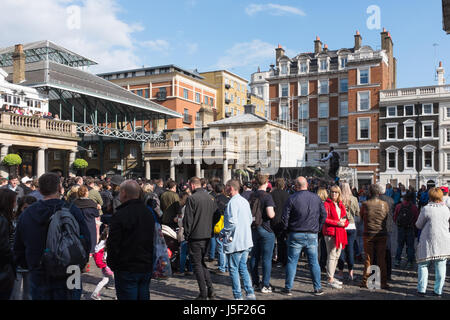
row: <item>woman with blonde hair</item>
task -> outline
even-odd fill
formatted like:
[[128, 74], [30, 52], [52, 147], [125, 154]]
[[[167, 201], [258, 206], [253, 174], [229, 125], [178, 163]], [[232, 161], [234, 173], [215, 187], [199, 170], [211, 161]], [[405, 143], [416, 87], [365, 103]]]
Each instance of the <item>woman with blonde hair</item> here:
[[328, 257], [327, 262], [327, 273], [328, 279], [327, 286], [338, 289], [342, 289], [342, 282], [334, 278], [334, 275], [340, 254], [347, 244], [347, 234], [345, 229], [349, 224], [347, 217], [346, 209], [342, 201], [342, 194], [341, 189], [337, 186], [332, 186], [330, 189], [330, 193], [329, 197], [324, 204], [327, 213], [327, 217], [323, 228], [323, 232], [327, 249], [327, 253]]
[[429, 203], [423, 207], [416, 223], [416, 227], [421, 230], [421, 233], [416, 253], [416, 258], [418, 265], [418, 283], [417, 288], [419, 296], [425, 296], [427, 287], [428, 277], [428, 268], [432, 260], [434, 262], [435, 274], [434, 296], [441, 297], [446, 277], [446, 262], [450, 255], [450, 238], [449, 227], [450, 211], [443, 201], [443, 192], [438, 188], [431, 188], [429, 191]]
[[356, 239], [356, 233], [357, 233], [355, 221], [355, 217], [359, 217], [360, 207], [357, 198], [353, 196], [350, 186], [348, 183], [345, 182], [341, 184], [342, 192], [341, 198], [344, 205], [346, 209], [347, 217], [349, 224], [345, 229], [347, 236], [348, 243], [344, 250], [342, 250], [338, 261], [338, 265], [339, 273], [337, 277], [338, 279], [342, 280], [344, 275], [344, 263], [347, 262], [348, 267], [349, 271], [349, 275], [348, 279], [353, 282], [354, 278], [353, 272], [354, 260], [354, 243]]
[[[326, 271], [327, 257], [327, 249], [323, 233], [319, 232], [318, 238], [319, 248], [318, 252], [319, 260], [319, 264], [322, 271], [324, 272]], [[328, 197], [328, 192], [326, 188], [322, 187], [318, 189], [317, 194], [324, 204]]]

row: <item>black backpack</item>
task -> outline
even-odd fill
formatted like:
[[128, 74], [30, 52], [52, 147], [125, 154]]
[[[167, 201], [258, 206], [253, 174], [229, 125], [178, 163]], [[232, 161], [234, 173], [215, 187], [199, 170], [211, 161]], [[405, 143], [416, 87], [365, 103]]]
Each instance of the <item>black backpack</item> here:
[[252, 228], [256, 228], [262, 225], [263, 221], [262, 214], [262, 210], [263, 210], [260, 198], [257, 192], [255, 192], [251, 195], [250, 200], [250, 204], [252, 215], [253, 221], [251, 226]]
[[403, 204], [401, 204], [401, 207], [398, 214], [397, 221], [397, 226], [405, 228], [409, 228], [413, 226], [413, 221], [414, 217], [411, 209], [412, 205], [406, 206]]
[[340, 158], [340, 157], [338, 153], [334, 151], [333, 150], [333, 155], [331, 159], [331, 165], [335, 167], [338, 167], [340, 163], [339, 164]]

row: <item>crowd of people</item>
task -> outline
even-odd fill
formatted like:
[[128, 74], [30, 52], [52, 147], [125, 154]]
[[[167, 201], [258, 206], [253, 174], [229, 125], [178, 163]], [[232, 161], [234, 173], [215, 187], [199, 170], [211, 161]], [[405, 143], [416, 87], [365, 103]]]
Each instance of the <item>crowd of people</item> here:
[[[279, 264], [285, 271], [285, 286], [280, 293], [291, 296], [298, 262], [302, 254], [306, 256], [313, 286], [312, 295], [323, 295], [321, 272], [326, 273], [326, 286], [336, 290], [343, 289], [343, 284], [357, 281], [354, 271], [355, 260], [364, 264], [364, 273], [358, 284], [363, 288], [370, 288], [371, 265], [377, 265], [381, 273], [381, 289], [390, 290], [392, 266], [412, 268], [417, 264], [418, 278], [417, 292], [420, 297], [426, 294], [429, 264], [434, 261], [436, 275], [433, 295], [440, 297], [444, 286], [447, 260], [450, 255], [450, 204], [448, 187], [415, 189], [376, 184], [365, 186], [358, 190], [345, 182], [329, 181], [313, 177], [300, 177], [294, 180], [276, 179], [269, 182], [269, 176], [257, 174], [252, 182], [210, 180], [193, 177], [186, 183], [178, 183], [172, 180], [125, 180], [122, 176], [74, 177], [66, 179], [55, 173], [46, 173], [38, 179], [11, 177], [0, 179], [0, 291], [0, 299], [26, 300], [81, 299], [81, 288], [69, 289], [66, 282], [67, 276], [57, 277], [43, 257], [48, 257], [52, 249], [49, 239], [56, 238], [53, 225], [68, 214], [78, 237], [70, 245], [79, 243], [86, 252], [74, 260], [83, 272], [90, 272], [90, 256], [103, 275], [90, 298], [100, 301], [102, 288], [114, 288], [119, 300], [150, 300], [150, 285], [155, 263], [155, 231], [159, 225], [173, 238], [167, 237], [166, 242], [174, 276], [195, 275], [199, 289], [198, 300], [216, 299], [214, 285], [207, 262], [217, 261], [216, 274], [230, 277], [232, 293], [236, 300], [256, 300], [255, 292], [266, 294], [274, 292], [271, 282], [272, 266]], [[397, 234], [397, 252], [391, 254], [391, 243]], [[407, 260], [404, 267], [402, 260], [405, 244]], [[417, 252], [414, 244], [418, 238]]]
[[0, 108], [0, 112], [5, 112], [10, 113], [27, 116], [31, 116], [41, 118], [55, 120], [60, 120], [58, 113], [53, 115], [51, 112], [34, 111], [28, 108], [16, 107], [5, 104]]

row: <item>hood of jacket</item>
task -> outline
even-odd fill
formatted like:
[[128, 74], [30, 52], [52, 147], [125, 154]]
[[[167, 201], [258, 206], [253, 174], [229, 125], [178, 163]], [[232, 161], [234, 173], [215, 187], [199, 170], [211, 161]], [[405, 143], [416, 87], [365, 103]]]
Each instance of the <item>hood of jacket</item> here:
[[53, 214], [64, 205], [64, 201], [57, 199], [53, 199], [49, 200], [41, 200], [34, 203], [29, 207], [26, 210], [30, 211], [30, 215], [31, 219], [39, 225], [47, 225], [48, 221], [52, 214]]

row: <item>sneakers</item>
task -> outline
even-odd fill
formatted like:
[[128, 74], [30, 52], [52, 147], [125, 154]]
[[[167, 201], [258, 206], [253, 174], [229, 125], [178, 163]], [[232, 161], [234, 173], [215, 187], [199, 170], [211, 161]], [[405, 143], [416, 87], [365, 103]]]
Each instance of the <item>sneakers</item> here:
[[440, 294], [436, 294], [438, 293], [433, 292], [433, 297], [437, 298], [441, 298], [443, 296]]
[[317, 296], [322, 296], [324, 293], [322, 289], [315, 289], [314, 291], [314, 295]]
[[250, 295], [246, 295], [246, 300], [256, 300], [256, 295], [254, 294], [248, 294]]
[[261, 293], [268, 294], [268, 293], [272, 293], [272, 287], [268, 286], [270, 287], [263, 286], [261, 289]]
[[333, 278], [333, 282], [338, 284], [341, 285], [343, 284], [343, 282], [338, 280], [335, 278]]
[[96, 293], [94, 291], [91, 295], [91, 299], [96, 300], [101, 300], [100, 293]]
[[235, 300], [244, 300], [242, 296], [238, 298], [235, 298]]
[[334, 281], [332, 282], [327, 282], [327, 286], [333, 288], [338, 289], [342, 289], [342, 285]]
[[292, 296], [292, 293], [290, 289], [283, 288], [281, 291], [281, 293], [288, 296]]

